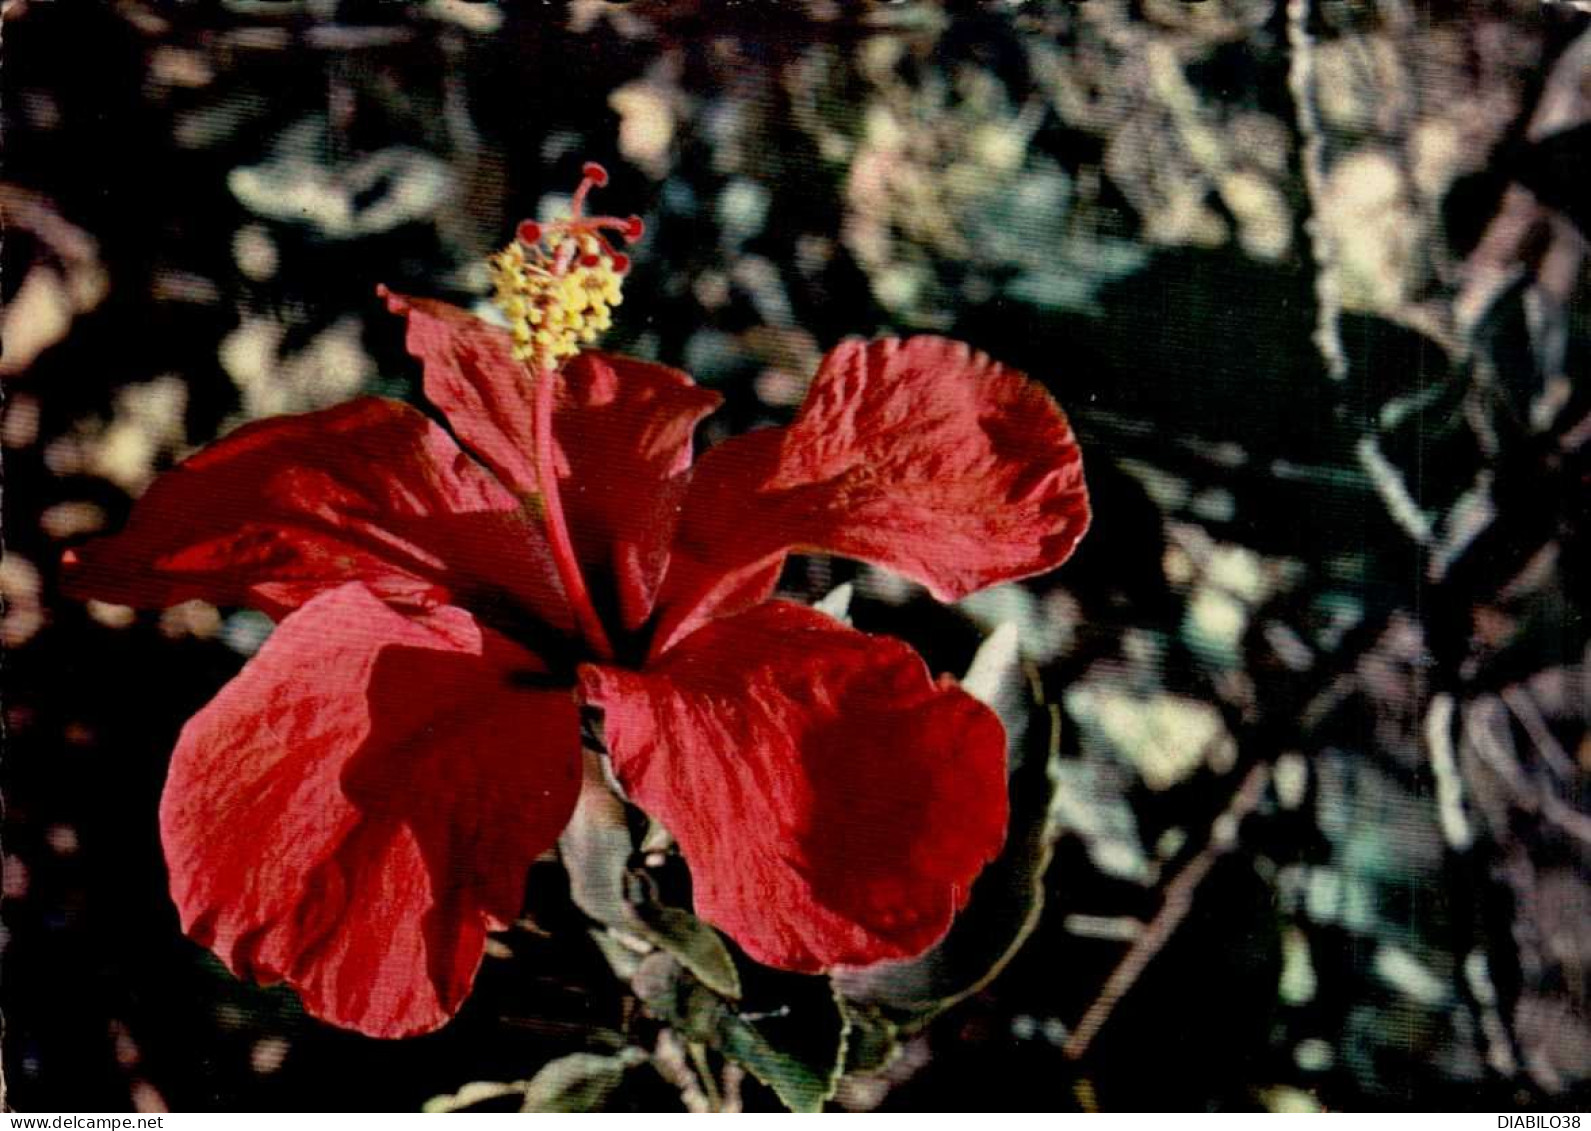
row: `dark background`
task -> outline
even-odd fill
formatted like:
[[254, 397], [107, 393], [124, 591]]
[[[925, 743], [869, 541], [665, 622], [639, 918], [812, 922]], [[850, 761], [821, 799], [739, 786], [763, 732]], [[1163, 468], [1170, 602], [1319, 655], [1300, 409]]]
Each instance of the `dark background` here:
[[[70, 602], [56, 591], [62, 549], [119, 523], [153, 475], [240, 421], [376, 393], [414, 398], [418, 375], [374, 286], [468, 301], [485, 292], [483, 257], [600, 159], [614, 176], [599, 203], [649, 224], [608, 346], [685, 367], [727, 399], [700, 442], [791, 415], [821, 352], [846, 335], [930, 330], [962, 338], [1049, 385], [1082, 441], [1097, 523], [1076, 558], [1058, 574], [945, 609], [880, 572], [815, 558], [791, 565], [784, 586], [808, 599], [850, 579], [856, 625], [909, 638], [937, 670], [964, 671], [983, 636], [1008, 620], [1061, 723], [1053, 805], [1034, 827], [1046, 848], [1043, 920], [1001, 975], [913, 1036], [884, 1073], [844, 1078], [832, 1103], [848, 1108], [1493, 1109], [1587, 1106], [1591, 1093], [1586, 474], [1585, 170], [1587, 17], [1564, 4], [1363, 2], [1271, 2], [781, 3], [7, 2], [3, 46], [4, 537], [4, 1065], [16, 1110], [408, 1110], [473, 1080], [524, 1080], [551, 1058], [640, 1040], [637, 1003], [570, 916], [555, 863], [529, 884], [538, 923], [569, 928], [506, 939], [460, 1019], [435, 1037], [375, 1043], [307, 1020], [289, 993], [242, 985], [178, 932], [156, 839], [157, 800], [175, 733], [257, 647], [267, 623], [253, 613], [193, 604], [157, 614]], [[1080, 1022], [1145, 928], [1158, 945], [1085, 1050]], [[680, 1107], [678, 1082], [650, 1069], [628, 1072], [613, 1106]], [[774, 1094], [747, 1078], [737, 1102], [770, 1107]]]

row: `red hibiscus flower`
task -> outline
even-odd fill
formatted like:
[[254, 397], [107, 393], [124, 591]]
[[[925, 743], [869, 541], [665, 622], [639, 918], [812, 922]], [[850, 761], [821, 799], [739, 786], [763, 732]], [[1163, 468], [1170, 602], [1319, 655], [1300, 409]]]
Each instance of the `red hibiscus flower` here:
[[842, 344], [824, 359], [795, 423], [721, 443], [693, 467], [690, 435], [720, 398], [667, 367], [569, 347], [605, 322], [625, 263], [599, 235], [605, 225], [638, 235], [639, 223], [581, 218], [578, 195], [574, 220], [547, 230], [530, 225], [496, 266], [511, 332], [438, 302], [388, 295], [450, 432], [412, 407], [378, 398], [244, 426], [155, 482], [122, 532], [69, 558], [75, 592], [128, 605], [157, 606], [193, 599], [259, 608], [281, 621], [259, 653], [181, 732], [160, 809], [162, 838], [183, 927], [243, 977], [289, 982], [315, 1016], [377, 1036], [398, 1037], [441, 1026], [468, 995], [488, 934], [519, 914], [528, 865], [555, 842], [573, 812], [581, 776], [580, 706], [600, 710], [611, 769], [630, 799], [670, 829], [691, 869], [696, 910], [762, 963], [805, 972], [919, 953], [943, 934], [981, 867], [1001, 849], [1006, 821], [1004, 733], [995, 715], [894, 640], [866, 635], [805, 607], [769, 598], [788, 552], [828, 552], [879, 564], [921, 582], [942, 601], [1057, 566], [1089, 523], [1078, 451], [1064, 415], [1038, 385], [958, 343], [933, 337]]

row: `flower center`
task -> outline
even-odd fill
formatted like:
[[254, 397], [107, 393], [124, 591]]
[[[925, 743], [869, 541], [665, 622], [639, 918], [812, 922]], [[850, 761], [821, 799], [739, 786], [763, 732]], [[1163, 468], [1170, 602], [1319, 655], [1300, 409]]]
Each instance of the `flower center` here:
[[601, 165], [591, 162], [583, 166], [583, 178], [573, 197], [569, 218], [547, 224], [525, 221], [518, 226], [515, 241], [488, 260], [495, 289], [494, 300], [510, 321], [514, 355], [536, 372], [553, 369], [612, 325], [612, 309], [622, 301], [622, 281], [630, 266], [630, 258], [614, 248], [604, 231], [615, 231], [632, 244], [645, 234], [640, 217], [583, 216], [584, 202], [591, 189], [606, 184], [609, 175]]

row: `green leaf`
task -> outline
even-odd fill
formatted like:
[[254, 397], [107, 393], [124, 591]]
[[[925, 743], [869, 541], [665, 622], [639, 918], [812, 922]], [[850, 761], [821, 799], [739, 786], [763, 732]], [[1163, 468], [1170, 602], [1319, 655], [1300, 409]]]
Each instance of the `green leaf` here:
[[811, 988], [805, 999], [768, 1012], [743, 1012], [698, 981], [681, 963], [668, 954], [658, 953], [645, 958], [633, 984], [649, 1013], [675, 1028], [688, 1039], [707, 1045], [741, 1066], [773, 1090], [784, 1105], [794, 1112], [819, 1112], [833, 1094], [845, 1062], [849, 1023], [831, 989], [820, 979], [799, 979]]
[[711, 927], [687, 911], [647, 901], [631, 904], [643, 928], [646, 939], [673, 956], [707, 988], [724, 997], [734, 1000], [741, 997], [741, 980], [729, 950], [718, 933]]
[[584, 1053], [571, 1054], [548, 1062], [524, 1088], [524, 1097], [519, 1111], [526, 1113], [586, 1112], [600, 1110], [621, 1083], [627, 1070], [645, 1059], [645, 1054], [640, 1049], [628, 1048], [613, 1056]]
[[[623, 978], [634, 975], [632, 956], [655, 946], [675, 956], [697, 979], [715, 992], [733, 1000], [741, 995], [740, 979], [729, 950], [715, 930], [689, 912], [660, 904], [646, 875], [630, 866], [635, 848], [624, 804], [605, 784], [598, 765], [588, 765], [579, 803], [559, 845], [570, 879], [571, 897], [583, 912], [609, 929], [595, 937], [616, 972]], [[598, 756], [588, 751], [586, 758], [594, 761]]]
[[455, 1113], [493, 1105], [489, 1110], [499, 1110], [502, 1100], [515, 1099], [518, 1111], [526, 1113], [582, 1112], [599, 1110], [621, 1082], [626, 1070], [647, 1060], [647, 1054], [641, 1049], [629, 1047], [614, 1055], [575, 1053], [548, 1062], [531, 1080], [506, 1083], [480, 1081], [466, 1084], [457, 1093], [433, 1097], [422, 1107], [425, 1113]]
[[848, 1024], [844, 1071], [846, 1075], [875, 1073], [888, 1066], [899, 1052], [899, 1027], [885, 1016], [879, 1008], [840, 998], [840, 1005]]
[[739, 1064], [772, 1089], [791, 1112], [821, 1113], [826, 1101], [833, 1096], [843, 1067], [845, 1024], [841, 1017], [835, 1058], [831, 1064], [815, 1064], [775, 1045], [756, 1024], [726, 1009], [718, 1015], [715, 1044], [725, 1057]]
[[1056, 706], [1044, 702], [1034, 675], [1021, 660], [1014, 631], [1004, 625], [984, 641], [963, 685], [998, 713], [1006, 727], [1012, 766], [1009, 784], [1011, 816], [1006, 848], [976, 881], [969, 902], [942, 941], [917, 958], [835, 973], [833, 980], [853, 1012], [870, 1005], [883, 1020], [911, 1031], [988, 984], [1011, 960], [1037, 926], [1043, 908], [1043, 883], [1061, 823], [1056, 818], [1060, 715]]
[[578, 803], [559, 841], [559, 850], [569, 876], [571, 897], [578, 908], [596, 921], [611, 926], [624, 926], [629, 919], [626, 891], [629, 861], [635, 849], [623, 803], [605, 784], [598, 754], [589, 750], [584, 752], [584, 775]]

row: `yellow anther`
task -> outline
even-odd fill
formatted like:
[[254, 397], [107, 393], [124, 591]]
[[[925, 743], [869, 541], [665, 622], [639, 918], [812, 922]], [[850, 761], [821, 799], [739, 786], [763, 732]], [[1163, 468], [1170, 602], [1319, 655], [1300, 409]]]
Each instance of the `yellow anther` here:
[[510, 322], [515, 356], [537, 370], [555, 367], [559, 361], [575, 354], [581, 344], [588, 344], [612, 324], [610, 309], [620, 301], [623, 277], [604, 244], [588, 235], [577, 240], [562, 238], [527, 246], [517, 240], [488, 260], [497, 303]]
[[572, 199], [568, 218], [543, 225], [528, 220], [518, 227], [514, 242], [488, 259], [497, 304], [510, 322], [514, 356], [537, 372], [554, 367], [612, 325], [611, 309], [621, 301], [622, 280], [629, 267], [629, 257], [618, 251], [604, 232], [618, 233], [627, 244], [641, 240], [645, 227], [640, 217], [590, 216], [583, 212], [589, 191], [607, 182], [607, 172], [592, 162], [582, 168], [583, 178]]

